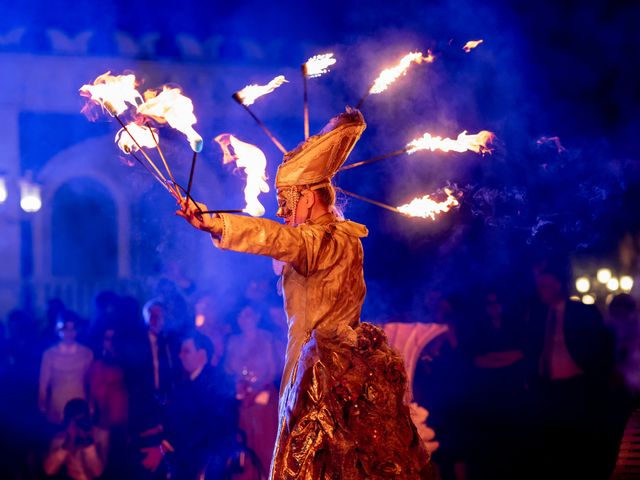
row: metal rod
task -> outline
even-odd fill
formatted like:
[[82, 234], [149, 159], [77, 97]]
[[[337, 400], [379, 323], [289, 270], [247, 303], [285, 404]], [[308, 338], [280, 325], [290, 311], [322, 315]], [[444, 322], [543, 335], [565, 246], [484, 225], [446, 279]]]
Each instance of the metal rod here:
[[167, 184], [167, 183], [162, 180], [151, 170], [147, 164], [143, 162], [131, 151], [127, 152], [142, 166], [152, 175], [154, 179], [155, 179], [166, 189], [171, 193], [175, 193]]
[[346, 165], [339, 169], [339, 172], [345, 171], [354, 168], [376, 162], [386, 159], [401, 155], [409, 151], [405, 148], [392, 152], [388, 154], [381, 155], [370, 159]]
[[373, 200], [343, 189], [339, 187], [334, 187], [335, 190], [359, 200], [364, 201], [396, 213], [402, 214], [402, 212], [397, 208], [387, 204]]
[[[149, 129], [157, 149], [165, 168], [172, 182], [175, 184], [175, 180], [171, 171], [161, 148], [160, 148], [158, 139], [150, 126], [149, 122], [145, 122], [145, 126]], [[179, 192], [178, 190], [178, 195], [180, 195]]]
[[232, 97], [235, 101], [245, 108], [245, 109], [253, 118], [263, 130], [267, 135], [270, 139], [283, 154], [288, 153], [284, 146], [280, 143], [266, 126], [252, 111], [248, 106], [243, 103], [240, 97], [237, 92], [232, 95]]
[[303, 80], [303, 103], [304, 125], [304, 135], [305, 141], [309, 136], [309, 115], [308, 96], [308, 92], [307, 71], [306, 62], [301, 67], [302, 74]]
[[373, 87], [374, 83], [372, 83], [365, 93], [361, 98], [358, 103], [356, 107], [356, 109], [360, 109], [366, 99], [367, 99], [371, 92], [371, 90]]
[[193, 177], [194, 173], [195, 165], [197, 157], [197, 152], [194, 151], [193, 153], [189, 177], [188, 182], [187, 190], [186, 194], [189, 199], [191, 190]]
[[202, 214], [207, 214], [226, 213], [245, 213], [244, 210], [240, 209], [228, 209], [226, 210], [210, 210], [199, 212]]

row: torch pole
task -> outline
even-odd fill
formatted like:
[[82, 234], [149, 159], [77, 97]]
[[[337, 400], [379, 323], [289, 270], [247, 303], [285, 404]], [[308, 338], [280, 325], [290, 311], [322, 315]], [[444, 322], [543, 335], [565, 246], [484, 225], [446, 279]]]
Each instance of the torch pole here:
[[244, 107], [246, 111], [250, 114], [257, 123], [260, 126], [270, 139], [283, 154], [287, 154], [287, 151], [284, 147], [275, 137], [261, 120], [253, 113], [249, 107], [244, 104], [239, 96], [236, 91], [232, 97], [235, 101]]
[[385, 159], [394, 157], [406, 153], [408, 150], [405, 148], [386, 154], [371, 158], [371, 159], [353, 163], [342, 167], [339, 171], [340, 172], [352, 169], [361, 166], [380, 161]]
[[191, 190], [193, 177], [194, 173], [195, 165], [197, 157], [197, 153], [195, 150], [193, 153], [190, 171], [190, 175], [189, 176], [187, 190], [186, 195], [189, 199]]
[[[171, 180], [174, 184], [176, 183], [172, 173], [169, 167], [165, 157], [159, 145], [159, 142], [149, 123], [150, 122], [146, 122], [145, 126], [149, 129], [159, 154], [166, 170]], [[180, 197], [179, 189], [178, 194]]]
[[240, 209], [228, 209], [226, 210], [212, 210], [202, 211], [201, 214], [208, 214], [227, 213], [244, 213], [244, 210]]
[[308, 94], [307, 69], [306, 63], [301, 65], [302, 76], [303, 78], [303, 98], [304, 130], [304, 135], [305, 141], [309, 136], [309, 117]]
[[140, 160], [138, 156], [137, 157], [133, 151], [126, 152], [131, 155], [135, 160], [151, 174], [153, 178], [159, 182], [163, 187], [169, 191], [172, 195], [176, 193], [176, 191], [172, 189], [167, 185], [166, 181], [164, 181], [158, 177], [156, 173], [150, 169], [148, 165]]
[[343, 189], [339, 187], [334, 187], [335, 190], [342, 193], [357, 199], [377, 206], [388, 210], [397, 213], [402, 214], [398, 208], [392, 206], [384, 203], [373, 200]]
[[368, 97], [370, 94], [374, 84], [372, 83], [366, 93], [362, 96], [357, 105], [356, 108], [357, 109], [359, 110], [364, 102]]

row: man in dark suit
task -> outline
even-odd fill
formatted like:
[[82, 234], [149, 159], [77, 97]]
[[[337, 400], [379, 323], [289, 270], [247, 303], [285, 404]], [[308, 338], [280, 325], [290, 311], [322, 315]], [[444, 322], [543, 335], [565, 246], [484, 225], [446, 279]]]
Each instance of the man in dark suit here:
[[159, 446], [142, 449], [146, 456], [143, 463], [147, 469], [155, 470], [166, 456], [167, 466], [173, 478], [188, 480], [199, 478], [202, 473], [206, 473], [206, 478], [223, 478], [227, 465], [227, 459], [233, 454], [237, 429], [238, 410], [234, 385], [222, 372], [211, 365], [213, 354], [213, 345], [207, 337], [198, 332], [191, 332], [183, 339], [180, 352], [180, 358], [186, 378], [176, 386], [175, 390], [169, 397], [162, 427], [162, 440]]
[[531, 390], [536, 397], [537, 416], [539, 458], [532, 459], [543, 469], [544, 478], [581, 479], [608, 479], [606, 454], [607, 448], [603, 443], [606, 415], [607, 384], [612, 364], [613, 345], [611, 335], [605, 326], [601, 315], [595, 306], [572, 301], [567, 298], [568, 270], [552, 265], [537, 270], [535, 274], [536, 287], [540, 303], [531, 310], [528, 320], [528, 343], [526, 357], [529, 366]]

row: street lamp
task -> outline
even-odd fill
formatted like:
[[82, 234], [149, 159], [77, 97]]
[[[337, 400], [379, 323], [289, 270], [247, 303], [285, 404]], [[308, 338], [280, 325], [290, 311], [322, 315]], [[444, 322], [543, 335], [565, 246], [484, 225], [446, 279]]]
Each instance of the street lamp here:
[[22, 180], [20, 183], [20, 205], [23, 211], [30, 213], [34, 213], [40, 210], [42, 206], [40, 187], [28, 180]]
[[5, 178], [0, 176], [0, 204], [4, 203], [7, 199], [8, 195], [7, 188], [7, 183]]
[[587, 293], [590, 289], [591, 285], [589, 279], [586, 277], [580, 277], [575, 281], [576, 290], [581, 293]]
[[615, 277], [612, 277], [607, 281], [606, 286], [609, 291], [614, 292], [618, 290], [620, 286], [620, 284], [619, 280]]
[[605, 284], [611, 279], [612, 275], [612, 273], [610, 269], [606, 268], [602, 268], [597, 271], [596, 277], [599, 283]]
[[634, 282], [633, 278], [631, 276], [625, 275], [620, 277], [620, 288], [624, 291], [629, 292], [633, 288]]

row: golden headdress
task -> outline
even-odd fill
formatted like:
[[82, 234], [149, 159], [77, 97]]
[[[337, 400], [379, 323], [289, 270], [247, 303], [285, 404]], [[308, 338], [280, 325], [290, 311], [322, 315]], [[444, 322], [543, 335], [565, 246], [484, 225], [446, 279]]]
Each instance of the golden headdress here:
[[359, 110], [347, 107], [346, 112], [333, 117], [323, 129], [316, 135], [310, 137], [284, 156], [283, 162], [278, 168], [275, 185], [277, 189], [295, 186], [313, 185], [325, 181], [330, 181], [344, 163], [366, 127], [364, 118]]

